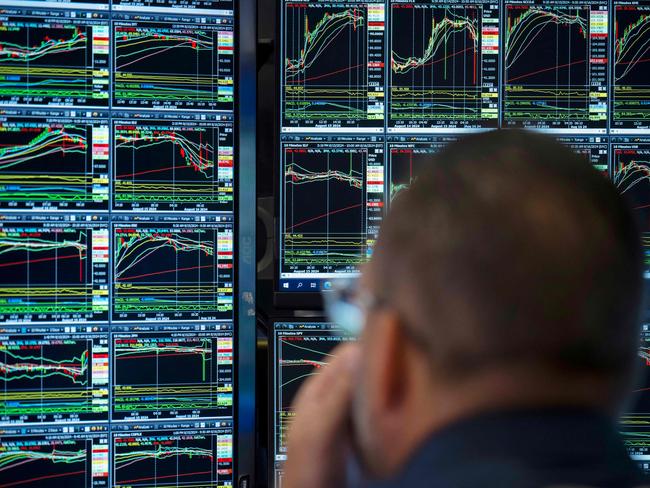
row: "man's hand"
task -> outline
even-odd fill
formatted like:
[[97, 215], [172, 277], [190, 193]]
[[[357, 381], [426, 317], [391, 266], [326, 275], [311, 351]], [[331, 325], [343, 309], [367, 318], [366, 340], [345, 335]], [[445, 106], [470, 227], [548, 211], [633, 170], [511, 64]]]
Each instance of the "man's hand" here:
[[331, 352], [335, 357], [314, 376], [303, 385], [294, 402], [295, 417], [289, 428], [287, 460], [285, 467], [284, 488], [345, 488], [346, 459], [349, 447], [349, 424], [352, 394], [354, 386], [354, 373], [357, 368], [359, 353], [359, 344], [347, 343], [336, 348]]

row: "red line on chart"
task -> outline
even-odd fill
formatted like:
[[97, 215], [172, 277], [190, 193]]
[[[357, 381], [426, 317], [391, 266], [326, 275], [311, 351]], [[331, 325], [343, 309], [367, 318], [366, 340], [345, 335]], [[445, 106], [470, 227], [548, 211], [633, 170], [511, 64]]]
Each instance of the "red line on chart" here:
[[334, 71], [319, 75], [315, 76], [294, 81], [286, 81], [287, 84], [295, 84], [318, 79], [343, 72], [347, 71], [363, 66], [363, 64], [359, 64], [357, 65], [344, 68]]
[[428, 66], [442, 62], [452, 57], [454, 57], [462, 54], [470, 50], [476, 50], [472, 47], [470, 47], [454, 53], [452, 53], [440, 59], [426, 63], [423, 63], [420, 67]]
[[212, 264], [208, 265], [187, 267], [185, 268], [177, 268], [161, 271], [152, 272], [143, 274], [125, 277], [121, 277], [118, 279], [119, 281], [130, 280], [151, 276], [181, 271], [192, 270], [205, 268], [216, 267]]
[[151, 173], [160, 172], [177, 169], [190, 168], [190, 165], [180, 165], [178, 166], [173, 166], [162, 168], [142, 171], [134, 173], [128, 174], [117, 175], [116, 178], [124, 178], [142, 175]]
[[80, 471], [73, 472], [67, 473], [63, 473], [52, 475], [48, 475], [29, 479], [18, 481], [13, 482], [0, 485], [0, 488], [7, 488], [13, 486], [29, 483], [32, 483], [38, 481], [60, 477], [77, 475], [80, 474], [84, 474], [86, 473], [85, 469]]
[[211, 474], [213, 471], [203, 471], [199, 472], [195, 472], [180, 474], [149, 477], [127, 480], [121, 480], [115, 485], [119, 486], [123, 484], [152, 480], [156, 479], [157, 480], [159, 479], [170, 478], [188, 476], [207, 474]]
[[304, 224], [338, 213], [359, 207], [364, 204], [360, 203], [354, 205], [339, 209], [305, 220], [293, 225], [288, 228], [293, 229]]
[[617, 61], [616, 64], [626, 65], [627, 64], [637, 63], [641, 63], [650, 61], [650, 58], [644, 58], [637, 61], [628, 61], [624, 62], [620, 61]]
[[581, 60], [573, 62], [542, 69], [520, 75], [513, 78], [508, 79], [507, 82], [515, 81], [516, 80], [537, 74], [542, 72], [549, 71], [570, 66], [575, 64], [582, 63], [586, 62], [586, 60]]
[[81, 259], [81, 255], [77, 254], [76, 255], [62, 256], [57, 257], [41, 258], [30, 260], [19, 261], [0, 264], [0, 267], [6, 267], [26, 264], [30, 264], [39, 262], [43, 262], [57, 260], [70, 259], [74, 258]]

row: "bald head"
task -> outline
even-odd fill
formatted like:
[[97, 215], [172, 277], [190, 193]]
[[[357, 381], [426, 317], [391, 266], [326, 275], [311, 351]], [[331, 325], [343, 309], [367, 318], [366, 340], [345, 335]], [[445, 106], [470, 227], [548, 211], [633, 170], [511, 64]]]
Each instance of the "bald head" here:
[[469, 375], [483, 367], [534, 367], [556, 372], [597, 375], [615, 389], [625, 384], [634, 363], [638, 338], [638, 314], [641, 298], [642, 276], [639, 237], [631, 214], [612, 184], [582, 158], [549, 137], [522, 131], [493, 131], [460, 140], [426, 162], [429, 170], [395, 200], [382, 226], [371, 268], [377, 293], [398, 308], [407, 327], [418, 337], [433, 366], [451, 376]]

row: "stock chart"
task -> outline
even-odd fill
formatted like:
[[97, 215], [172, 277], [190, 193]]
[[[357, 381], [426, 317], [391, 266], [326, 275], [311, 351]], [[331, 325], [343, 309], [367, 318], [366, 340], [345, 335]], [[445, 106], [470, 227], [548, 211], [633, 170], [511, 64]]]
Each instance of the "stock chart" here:
[[233, 211], [233, 188], [234, 174], [233, 159], [234, 149], [232, 116], [215, 115], [212, 122], [205, 122], [205, 116], [188, 117], [191, 120], [161, 120], [113, 119], [114, 183], [113, 208], [117, 210], [202, 211]]
[[337, 345], [354, 339], [333, 324], [312, 322], [276, 322], [273, 327], [273, 371], [274, 385], [273, 400], [274, 435], [273, 444], [276, 478], [281, 476], [283, 462], [286, 458], [286, 432], [293, 416], [292, 405], [293, 400], [298, 390], [304, 381], [311, 376], [318, 374], [319, 370], [326, 362], [332, 358], [332, 351]]
[[[391, 201], [401, 192], [408, 188], [417, 179], [418, 175], [432, 164], [431, 157], [439, 152], [448, 144], [458, 140], [458, 136], [451, 135], [441, 136], [389, 136], [387, 146], [389, 179], [386, 191]], [[557, 136], [558, 140], [579, 154], [583, 155], [589, 164], [599, 171], [609, 178], [609, 157], [608, 144], [605, 138], [594, 136]]]
[[97, 118], [67, 117], [61, 112], [52, 114], [48, 117], [33, 117], [24, 110], [14, 110], [0, 116], [0, 209], [71, 210], [106, 210], [108, 206], [109, 185], [108, 170], [109, 157], [108, 128], [108, 119], [106, 115]]
[[231, 17], [177, 18], [161, 15], [114, 14], [114, 18], [122, 19], [113, 21], [114, 62], [113, 79], [113, 103], [115, 107], [149, 108], [174, 107], [178, 109], [199, 110], [233, 110], [233, 78], [234, 72], [233, 53], [234, 35]]
[[99, 488], [108, 486], [109, 449], [108, 444], [108, 426], [98, 426], [91, 432], [77, 426], [63, 427], [51, 426], [37, 429], [15, 429], [10, 427], [3, 430], [3, 435], [0, 441], [0, 472], [2, 476], [3, 486], [47, 486], [51, 488]]
[[233, 450], [237, 389], [235, 357], [239, 333], [235, 313], [238, 212], [236, 203], [238, 119], [236, 27], [238, 2], [223, 0], [5, 0], [0, 7], [0, 435], [0, 487], [143, 488], [170, 486], [190, 488], [233, 487], [237, 465]]
[[650, 36], [650, 6], [645, 2], [631, 1], [615, 1], [614, 6], [614, 37], [613, 56], [614, 66], [612, 83], [613, 89], [612, 131], [621, 132], [638, 129], [650, 129], [650, 86], [648, 82], [647, 71], [645, 64], [648, 60]]
[[388, 138], [388, 164], [389, 178], [387, 192], [391, 201], [401, 192], [408, 188], [416, 179], [419, 174], [426, 169], [429, 164], [428, 158], [443, 149], [445, 145], [457, 140], [457, 136], [421, 136], [399, 137], [393, 136]]
[[105, 222], [84, 222], [80, 223], [58, 219], [43, 222], [17, 220], [13, 222], [0, 222], [0, 269], [4, 270], [0, 277], [0, 321], [7, 323], [27, 322], [100, 321], [108, 319], [108, 228]]
[[114, 250], [113, 301], [113, 321], [146, 320], [207, 320], [226, 319], [231, 318], [233, 307], [233, 231], [231, 218], [219, 217], [213, 224], [152, 223], [144, 224], [113, 224]]
[[388, 130], [409, 132], [423, 128], [436, 128], [451, 129], [467, 127], [496, 127], [498, 123], [498, 32], [499, 9], [491, 3], [462, 2], [453, 4], [437, 3], [416, 3], [405, 1], [391, 1], [390, 52], [390, 84], [388, 108]]
[[608, 17], [607, 2], [596, 2], [567, 5], [562, 2], [547, 1], [543, 3], [523, 0], [506, 2], [506, 23], [503, 34], [503, 67], [504, 71], [503, 112], [504, 125], [537, 128], [570, 128], [585, 131], [605, 132], [607, 127], [608, 39]]
[[316, 1], [284, 4], [284, 66], [282, 84], [283, 126], [288, 130], [310, 127], [340, 127], [382, 130], [384, 122], [384, 26], [385, 6], [381, 1], [335, 3]]
[[108, 345], [107, 326], [96, 327], [96, 332], [70, 333], [60, 326], [47, 333], [22, 333], [0, 337], [0, 422], [10, 424], [25, 424], [51, 422], [101, 421], [108, 419]]
[[223, 422], [203, 422], [201, 428], [196, 428], [196, 424], [188, 423], [174, 423], [153, 425], [141, 424], [130, 425], [123, 424], [114, 429], [112, 435], [113, 463], [113, 488], [142, 488], [154, 486], [172, 486], [180, 488], [213, 487], [232, 486], [233, 460], [233, 445], [232, 420]]
[[0, 104], [25, 105], [83, 106], [108, 107], [109, 61], [109, 22], [106, 14], [96, 12], [88, 18], [84, 15], [73, 20], [65, 17], [65, 12], [22, 9], [3, 9], [0, 13]]
[[650, 230], [650, 139], [631, 137], [617, 137], [612, 139], [612, 179], [621, 193], [626, 198], [636, 214], [640, 228], [645, 231]]
[[233, 337], [231, 328], [207, 332], [188, 327], [175, 330], [167, 328], [144, 332], [140, 331], [141, 327], [137, 330], [126, 330], [113, 333], [113, 364], [112, 395], [113, 400], [112, 419], [145, 419], [231, 416], [233, 402]]
[[381, 215], [383, 204], [383, 144], [370, 141], [364, 143], [343, 139], [321, 138], [321, 142], [297, 143], [286, 141], [283, 146], [285, 206], [282, 210], [283, 271], [289, 274], [329, 273], [346, 271], [353, 272], [359, 264], [367, 259], [377, 231], [375, 218]]

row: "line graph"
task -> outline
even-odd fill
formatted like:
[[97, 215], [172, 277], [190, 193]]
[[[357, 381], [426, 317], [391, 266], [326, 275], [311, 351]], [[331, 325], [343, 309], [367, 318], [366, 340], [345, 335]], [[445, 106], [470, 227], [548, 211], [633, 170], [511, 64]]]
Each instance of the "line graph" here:
[[506, 4], [506, 23], [504, 37], [504, 95], [503, 117], [507, 125], [565, 129], [605, 129], [607, 120], [607, 3], [596, 2], [571, 8], [550, 2], [540, 6], [526, 2]]
[[108, 106], [108, 20], [50, 18], [42, 15], [19, 15], [0, 22], [0, 103], [40, 105]]
[[[284, 145], [283, 241], [282, 260], [283, 270], [294, 272], [342, 272], [354, 270], [356, 266], [367, 259], [369, 251], [368, 242], [372, 237], [369, 210], [374, 204], [367, 188], [369, 167], [378, 166], [383, 176], [383, 148], [376, 143], [356, 144], [295, 143]], [[381, 211], [381, 201], [377, 206]]]
[[113, 208], [117, 210], [200, 211], [227, 211], [233, 208], [234, 151], [233, 128], [232, 123], [199, 123], [171, 122], [145, 123], [125, 120], [114, 124], [114, 183], [115, 192]]
[[108, 372], [97, 368], [101, 365], [108, 366], [108, 350], [107, 337], [97, 334], [54, 338], [36, 335], [0, 340], [0, 420], [4, 422], [31, 423], [61, 421], [106, 420], [108, 411]]
[[11, 117], [0, 123], [0, 208], [11, 209], [108, 209], [108, 168], [107, 162], [108, 142], [107, 138], [108, 128], [107, 121], [70, 119], [57, 121], [46, 118]]
[[0, 487], [34, 487], [43, 485], [38, 483], [46, 483], [48, 487], [56, 488], [73, 487], [95, 487], [106, 486], [108, 475], [100, 471], [102, 461], [108, 463], [107, 435], [98, 433], [67, 435], [24, 435], [18, 436], [4, 435], [0, 441]]
[[[176, 22], [114, 22], [114, 51], [115, 55], [113, 104], [117, 106], [160, 108], [206, 109], [233, 110], [233, 43], [232, 18], [200, 18], [197, 25], [183, 24], [181, 18]], [[173, 64], [168, 61], [174, 59]]]
[[390, 180], [388, 191], [391, 201], [401, 192], [408, 188], [415, 180], [419, 174], [429, 166], [430, 162], [430, 156], [442, 150], [446, 144], [458, 139], [455, 137], [444, 136], [446, 137], [428, 138], [421, 138], [423, 141], [413, 142], [392, 142], [388, 145]]
[[230, 223], [193, 225], [173, 224], [167, 225], [143, 224], [115, 225], [114, 232], [113, 320], [149, 319], [154, 320], [213, 319], [230, 317], [232, 310], [233, 254], [232, 227]]
[[38, 322], [70, 320], [85, 321], [107, 320], [109, 306], [106, 302], [106, 291], [101, 289], [106, 283], [107, 260], [94, 252], [98, 247], [107, 246], [107, 229], [100, 225], [42, 223], [29, 225], [5, 224], [0, 228], [0, 268], [3, 272], [0, 278], [0, 321], [7, 322], [29, 321]]
[[308, 128], [325, 127], [374, 127], [378, 129], [383, 127], [384, 110], [383, 95], [384, 78], [383, 71], [383, 48], [384, 12], [383, 3], [367, 2], [362, 3], [342, 2], [326, 5], [315, 2], [303, 3], [286, 3], [283, 8], [283, 47], [284, 65], [282, 85], [283, 126]]
[[650, 430], [645, 426], [639, 426], [623, 424], [620, 432], [623, 438], [623, 443], [631, 459], [637, 464], [639, 468], [647, 474], [650, 470], [648, 465], [650, 461]]
[[620, 143], [615, 139], [612, 145], [612, 161], [613, 181], [621, 193], [626, 199], [634, 210], [642, 231], [650, 230], [650, 141], [630, 137], [629, 142]]
[[[300, 387], [306, 379], [318, 373], [320, 368], [333, 357], [331, 351], [339, 344], [353, 339], [338, 330], [317, 329], [296, 331], [286, 326], [287, 324], [280, 323], [275, 325], [274, 333], [275, 391], [275, 454], [286, 452], [286, 445], [285, 440], [287, 428], [293, 416], [292, 403], [295, 396]], [[314, 325], [320, 327], [322, 323]]]
[[494, 126], [498, 118], [497, 105], [498, 89], [498, 47], [495, 41], [498, 37], [498, 7], [490, 3], [464, 2], [453, 5], [408, 3], [392, 2], [391, 7], [390, 54], [389, 127], [402, 130], [436, 127], [452, 128]]
[[[628, 409], [627, 414], [642, 414], [647, 413], [650, 406], [650, 398], [648, 398], [648, 391], [650, 391], [650, 332], [648, 332], [648, 324], [644, 324], [642, 328], [640, 346], [638, 353], [639, 371], [637, 382], [631, 396]], [[643, 237], [644, 245], [648, 237], [647, 233], [643, 233]]]
[[151, 487], [154, 480], [157, 486], [170, 486], [190, 488], [230, 486], [232, 478], [232, 429], [221, 428], [189, 431], [160, 430], [125, 434], [121, 433], [114, 434], [113, 444], [114, 488], [138, 488]]
[[113, 380], [113, 420], [119, 420], [131, 417], [139, 419], [152, 418], [214, 417], [232, 415], [233, 375], [232, 361], [233, 341], [231, 334], [185, 333], [171, 333], [114, 335], [113, 354], [114, 359]]
[[650, 58], [650, 6], [642, 5], [637, 2], [625, 2], [616, 2], [614, 9], [614, 47], [613, 52], [614, 60], [612, 128], [627, 129], [645, 129], [650, 128], [650, 88], [646, 74], [646, 64]]

